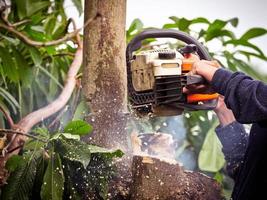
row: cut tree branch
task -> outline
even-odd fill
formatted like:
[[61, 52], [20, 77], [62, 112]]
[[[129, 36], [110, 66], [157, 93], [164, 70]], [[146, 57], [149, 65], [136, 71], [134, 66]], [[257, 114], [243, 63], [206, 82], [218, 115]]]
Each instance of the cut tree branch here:
[[22, 119], [17, 123], [17, 127], [19, 127], [23, 132], [27, 132], [36, 124], [62, 109], [68, 101], [71, 96], [76, 84], [76, 76], [82, 63], [82, 55], [83, 51], [82, 47], [79, 47], [76, 52], [75, 55], [74, 59], [69, 69], [66, 82], [62, 91], [58, 98], [46, 106], [29, 114]]
[[[57, 45], [69, 40], [70, 40], [75, 37], [77, 38], [78, 46], [80, 42], [81, 44], [79, 37], [80, 39], [79, 33], [82, 29], [92, 22], [95, 18], [99, 17], [99, 15], [96, 15], [96, 16], [89, 19], [86, 22], [82, 28], [77, 29], [72, 32], [67, 34], [61, 38], [56, 40], [45, 42], [35, 41], [30, 38], [23, 33], [15, 29], [13, 25], [12, 24], [8, 25], [1, 23], [0, 24], [0, 28], [7, 30], [9, 32], [14, 34], [15, 35], [24, 42], [29, 45], [37, 47], [43, 47]], [[76, 26], [74, 22], [74, 24], [74, 29]], [[73, 20], [72, 21], [73, 23]]]

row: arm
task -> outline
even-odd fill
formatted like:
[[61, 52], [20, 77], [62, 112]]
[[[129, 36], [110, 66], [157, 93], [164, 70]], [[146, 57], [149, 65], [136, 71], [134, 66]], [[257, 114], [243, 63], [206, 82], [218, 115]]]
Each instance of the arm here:
[[226, 166], [227, 171], [230, 177], [234, 179], [236, 174], [239, 169], [239, 167], [242, 162], [243, 161], [247, 146], [248, 140], [248, 135], [245, 131], [243, 125], [240, 124], [236, 122], [233, 114], [232, 111], [227, 108], [222, 97], [219, 97], [218, 105], [217, 106], [214, 110], [220, 122], [220, 124], [215, 130], [217, 135], [219, 139], [222, 144], [222, 150], [224, 154], [227, 165]]
[[260, 81], [254, 80], [248, 76], [242, 73], [238, 72], [233, 73], [224, 69], [217, 69], [211, 61], [202, 61], [204, 60], [194, 63], [195, 73], [203, 76], [211, 85], [215, 91], [219, 93], [225, 97], [225, 102], [228, 108], [232, 110], [236, 119], [242, 123], [248, 123], [259, 122], [267, 119], [267, 85]]

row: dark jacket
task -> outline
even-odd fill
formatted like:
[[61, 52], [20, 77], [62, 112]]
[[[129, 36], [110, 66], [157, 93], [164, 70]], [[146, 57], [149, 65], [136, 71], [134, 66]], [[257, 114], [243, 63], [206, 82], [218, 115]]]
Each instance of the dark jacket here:
[[233, 200], [259, 199], [257, 197], [261, 196], [261, 199], [267, 199], [267, 85], [262, 82], [254, 80], [242, 73], [238, 72], [233, 73], [224, 69], [218, 69], [214, 75], [211, 84], [214, 90], [224, 96], [227, 107], [232, 110], [238, 122], [243, 123], [253, 123], [250, 133], [248, 144], [242, 165], [240, 167], [238, 172], [235, 177], [235, 185], [232, 196]]

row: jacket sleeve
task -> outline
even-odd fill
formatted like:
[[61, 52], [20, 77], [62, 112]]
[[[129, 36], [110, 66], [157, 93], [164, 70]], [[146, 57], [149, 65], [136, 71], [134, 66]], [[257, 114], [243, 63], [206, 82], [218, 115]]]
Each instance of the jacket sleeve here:
[[218, 126], [215, 130], [218, 137], [222, 145], [222, 151], [224, 155], [226, 162], [226, 169], [228, 173], [228, 175], [234, 179], [235, 179], [237, 172], [239, 169], [244, 159], [244, 156], [247, 148], [248, 142], [248, 135], [245, 130], [242, 124], [237, 123], [236, 121], [232, 123], [222, 127], [223, 126]]
[[250, 123], [259, 122], [267, 119], [267, 85], [260, 81], [254, 80], [248, 76], [241, 72], [237, 72], [233, 73], [227, 70], [223, 69], [218, 69], [215, 73], [211, 82], [211, 84], [214, 90], [219, 93], [225, 97], [225, 102], [228, 108], [232, 110], [234, 114], [237, 121], [241, 123]]

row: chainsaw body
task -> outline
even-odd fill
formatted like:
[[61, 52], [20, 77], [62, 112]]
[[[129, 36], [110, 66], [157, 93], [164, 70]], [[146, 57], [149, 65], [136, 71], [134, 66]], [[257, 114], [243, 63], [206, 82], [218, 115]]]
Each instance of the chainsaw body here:
[[[189, 56], [196, 53], [201, 59], [210, 60], [210, 56], [204, 47], [196, 40], [190, 36], [182, 32], [174, 30], [163, 30], [153, 29], [151, 30], [147, 30], [139, 34], [128, 44], [126, 53], [127, 61], [127, 70], [128, 92], [131, 107], [139, 113], [137, 114], [152, 114], [158, 116], [180, 115], [185, 110], [207, 110], [214, 109], [217, 103], [218, 94], [192, 94], [188, 95], [183, 92], [183, 88], [191, 84], [200, 84], [206, 81], [199, 75], [189, 75], [194, 61]], [[174, 49], [165, 49], [149, 50], [133, 53], [137, 50], [141, 48], [142, 40], [149, 38], [175, 38], [184, 42], [188, 45], [178, 50]]]

